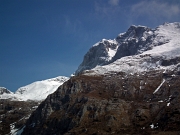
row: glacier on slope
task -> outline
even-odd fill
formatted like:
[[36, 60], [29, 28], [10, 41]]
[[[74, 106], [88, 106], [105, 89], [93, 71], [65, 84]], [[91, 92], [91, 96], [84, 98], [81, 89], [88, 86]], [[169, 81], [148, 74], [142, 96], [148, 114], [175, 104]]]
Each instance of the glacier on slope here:
[[34, 100], [38, 101], [43, 100], [50, 94], [57, 90], [57, 88], [70, 78], [62, 76], [60, 76], [58, 77], [49, 79], [40, 81], [37, 81], [25, 86], [21, 87], [14, 93], [2, 93], [4, 94], [0, 95], [0, 99], [4, 99], [19, 100], [21, 101]]

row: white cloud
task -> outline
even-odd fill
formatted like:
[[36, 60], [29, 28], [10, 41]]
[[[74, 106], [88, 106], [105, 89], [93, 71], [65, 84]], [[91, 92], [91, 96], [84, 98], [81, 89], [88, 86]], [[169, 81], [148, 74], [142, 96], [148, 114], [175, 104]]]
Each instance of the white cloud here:
[[119, 2], [119, 0], [109, 0], [109, 4], [113, 6], [118, 6]]
[[67, 33], [70, 32], [68, 33], [74, 34], [81, 31], [82, 27], [82, 23], [78, 18], [74, 19], [73, 19], [66, 15], [64, 15], [64, 20], [63, 18], [64, 22], [64, 28]]
[[119, 5], [119, 0], [109, 0], [108, 3], [105, 3], [101, 1], [99, 2], [95, 2], [95, 11], [98, 16], [102, 17], [106, 17], [111, 18], [118, 13], [120, 13], [118, 12], [122, 9], [121, 8]]
[[160, 17], [169, 19], [180, 14], [180, 7], [177, 5], [173, 5], [165, 2], [161, 2], [156, 0], [157, 1], [143, 1], [132, 6], [131, 10], [135, 16], [148, 15], [148, 17]]

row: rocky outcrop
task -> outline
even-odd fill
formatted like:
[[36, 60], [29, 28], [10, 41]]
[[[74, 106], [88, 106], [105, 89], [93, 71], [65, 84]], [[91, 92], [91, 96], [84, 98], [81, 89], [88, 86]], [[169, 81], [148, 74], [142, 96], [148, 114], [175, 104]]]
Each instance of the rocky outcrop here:
[[180, 89], [179, 91], [180, 83], [180, 74], [178, 68], [173, 71], [161, 70], [151, 71], [133, 75], [122, 72], [112, 72], [108, 74], [96, 76], [91, 76], [81, 75], [73, 77], [58, 88], [56, 92], [48, 96], [46, 100], [40, 104], [36, 111], [32, 113], [26, 124], [23, 135], [33, 135], [31, 134], [42, 135], [54, 134], [58, 135], [65, 134], [69, 135], [92, 134], [102, 135], [109, 134], [157, 134], [162, 132], [166, 132], [170, 134], [176, 134], [180, 129]]
[[90, 49], [85, 55], [83, 61], [79, 66], [75, 73], [77, 75], [79, 73], [80, 73], [85, 70], [89, 70], [97, 66], [98, 65], [105, 65], [109, 63], [112, 59], [114, 56], [116, 52], [118, 47], [118, 42], [117, 44], [116, 40], [109, 40], [103, 39], [103, 40], [97, 43], [91, 48]]
[[0, 95], [5, 94], [12, 94], [12, 92], [6, 88], [4, 87], [0, 87]]
[[117, 52], [113, 58], [112, 62], [113, 61], [114, 61], [121, 58], [125, 56], [128, 56], [140, 54], [145, 51], [152, 49], [152, 48], [154, 45], [152, 43], [155, 37], [156, 37], [155, 30], [153, 30], [147, 27], [143, 26], [131, 26], [127, 31], [125, 34], [120, 34], [116, 39], [120, 45], [119, 46]]

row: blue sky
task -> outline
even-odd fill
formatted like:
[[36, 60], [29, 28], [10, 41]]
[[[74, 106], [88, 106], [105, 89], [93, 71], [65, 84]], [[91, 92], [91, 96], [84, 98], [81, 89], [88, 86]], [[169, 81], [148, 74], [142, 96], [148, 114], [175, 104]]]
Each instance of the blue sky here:
[[36, 81], [50, 78], [62, 75], [65, 76], [69, 76], [77, 69], [78, 65], [82, 62], [84, 54], [88, 51], [91, 46], [103, 38], [110, 39], [114, 39], [118, 34], [126, 31], [130, 25], [144, 25], [153, 28], [165, 22], [180, 22], [180, 0], [0, 0], [0, 77], [0, 85], [14, 91], [18, 88]]

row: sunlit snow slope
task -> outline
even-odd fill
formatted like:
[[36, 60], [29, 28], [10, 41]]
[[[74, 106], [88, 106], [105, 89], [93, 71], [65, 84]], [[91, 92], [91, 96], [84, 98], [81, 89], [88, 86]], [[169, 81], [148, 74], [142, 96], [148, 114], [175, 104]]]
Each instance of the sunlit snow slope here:
[[67, 77], [60, 76], [58, 77], [41, 81], [37, 81], [30, 84], [22, 87], [18, 89], [15, 93], [2, 93], [4, 94], [0, 95], [0, 99], [4, 99], [19, 100], [25, 101], [28, 100], [41, 100], [45, 99], [48, 95], [52, 93], [61, 85], [70, 78]]

